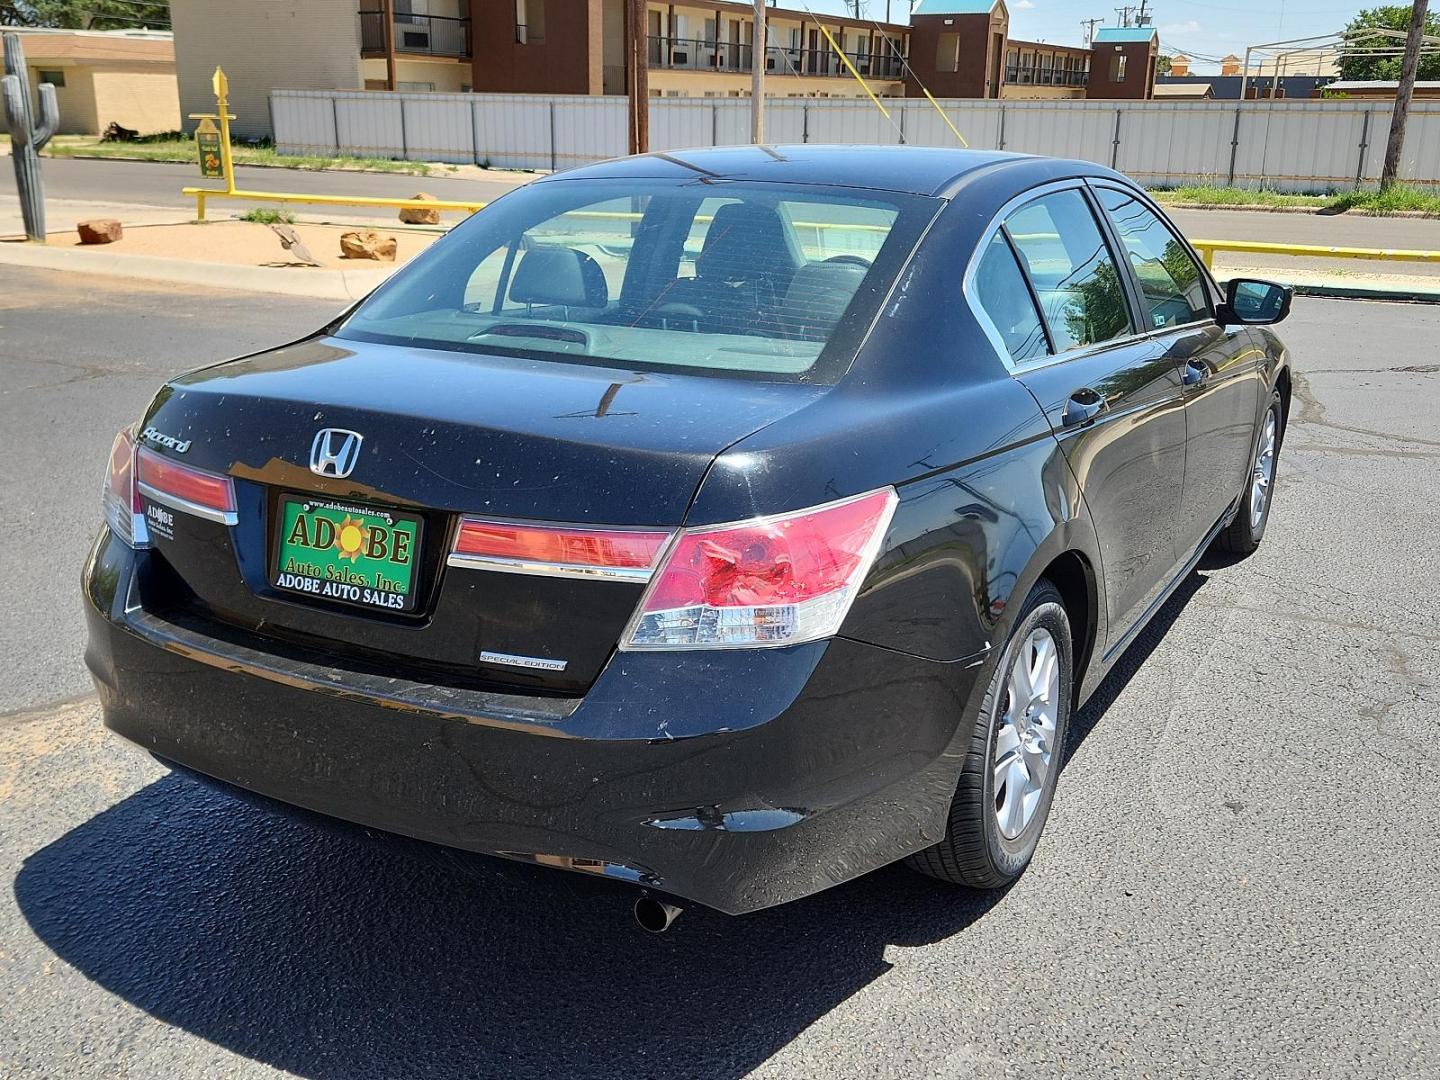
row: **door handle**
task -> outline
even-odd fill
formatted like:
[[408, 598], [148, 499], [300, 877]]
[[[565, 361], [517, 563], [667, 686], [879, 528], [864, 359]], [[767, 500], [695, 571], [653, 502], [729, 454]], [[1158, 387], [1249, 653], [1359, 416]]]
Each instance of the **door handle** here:
[[1105, 406], [1105, 399], [1091, 388], [1085, 387], [1072, 392], [1065, 404], [1061, 419], [1063, 427], [1075, 427], [1090, 423]]
[[1181, 373], [1181, 381], [1183, 386], [1198, 386], [1202, 384], [1209, 378], [1210, 370], [1202, 363], [1192, 359], [1186, 362]]

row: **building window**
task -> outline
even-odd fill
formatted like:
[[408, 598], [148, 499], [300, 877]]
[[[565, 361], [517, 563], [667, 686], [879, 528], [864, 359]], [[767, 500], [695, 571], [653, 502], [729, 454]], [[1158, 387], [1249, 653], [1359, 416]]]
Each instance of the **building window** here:
[[49, 83], [58, 89], [65, 87], [65, 79], [64, 72], [60, 70], [54, 70], [40, 69], [38, 73], [38, 83]]
[[960, 34], [951, 32], [939, 34], [937, 39], [936, 70], [942, 72], [956, 72], [958, 69]]
[[1112, 57], [1111, 62], [1110, 81], [1117, 83], [1125, 81], [1126, 65], [1126, 61], [1127, 57], [1123, 54], [1119, 54]]
[[542, 43], [545, 39], [545, 12], [546, 0], [515, 0], [516, 8], [515, 21], [516, 19], [515, 40], [519, 44]]

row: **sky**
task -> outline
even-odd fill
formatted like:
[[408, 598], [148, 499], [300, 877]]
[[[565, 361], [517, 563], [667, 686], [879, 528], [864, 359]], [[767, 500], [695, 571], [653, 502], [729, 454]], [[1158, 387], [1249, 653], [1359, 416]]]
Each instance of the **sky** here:
[[[1232, 53], [1244, 57], [1246, 46], [1327, 33], [1340, 29], [1362, 8], [1374, 6], [1382, 0], [1249, 0], [1191, 3], [1178, 0], [1148, 0], [1165, 53], [1182, 52], [1192, 57], [1192, 70], [1198, 74], [1217, 74], [1218, 65], [1201, 61], [1198, 56], [1217, 58]], [[1084, 36], [1081, 20], [1103, 18], [1105, 27], [1120, 25], [1115, 7], [1134, 0], [1006, 0], [1010, 15], [1010, 37], [1022, 40], [1038, 40], [1060, 44], [1083, 44]], [[848, 9], [842, 0], [780, 0], [780, 6], [840, 14]], [[895, 22], [908, 22], [909, 0], [890, 0], [891, 17]], [[869, 18], [884, 19], [887, 0], [865, 0], [865, 13]]]

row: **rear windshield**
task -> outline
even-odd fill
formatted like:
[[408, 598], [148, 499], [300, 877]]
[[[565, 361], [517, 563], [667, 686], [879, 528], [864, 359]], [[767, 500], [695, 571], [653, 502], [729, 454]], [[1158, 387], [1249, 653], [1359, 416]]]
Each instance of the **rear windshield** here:
[[929, 198], [787, 184], [767, 185], [725, 181], [559, 180], [535, 183], [513, 192], [454, 229], [363, 303], [340, 328], [336, 336], [385, 343], [503, 354], [634, 369], [654, 368], [781, 381], [833, 382], [847, 369], [885, 294], [939, 203]]

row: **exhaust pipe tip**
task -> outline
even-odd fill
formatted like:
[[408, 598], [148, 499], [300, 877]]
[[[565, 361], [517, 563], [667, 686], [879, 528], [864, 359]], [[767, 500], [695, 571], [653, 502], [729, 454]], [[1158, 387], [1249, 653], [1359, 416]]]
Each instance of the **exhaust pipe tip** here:
[[648, 894], [638, 897], [633, 907], [633, 913], [638, 926], [647, 932], [658, 935], [666, 932], [683, 911], [682, 907], [662, 901]]

